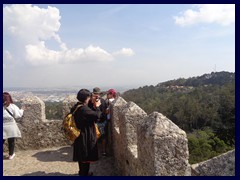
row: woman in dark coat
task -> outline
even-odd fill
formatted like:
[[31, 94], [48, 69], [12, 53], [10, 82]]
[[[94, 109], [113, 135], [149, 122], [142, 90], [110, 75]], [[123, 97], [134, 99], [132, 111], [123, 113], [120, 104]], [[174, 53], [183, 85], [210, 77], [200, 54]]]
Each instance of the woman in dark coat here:
[[98, 121], [99, 120], [101, 116], [101, 112], [99, 108], [101, 104], [100, 100], [93, 105], [96, 107], [96, 111], [91, 110], [88, 106], [88, 103], [90, 99], [90, 95], [91, 95], [90, 91], [86, 89], [82, 89], [77, 93], [77, 98], [79, 102], [75, 104], [71, 111], [72, 113], [77, 107], [77, 106], [81, 104], [82, 106], [75, 112], [74, 117], [76, 122], [76, 126], [80, 129], [81, 132], [79, 137], [74, 141], [73, 148], [74, 146], [73, 153], [73, 161], [78, 161], [79, 167], [79, 175], [84, 176], [92, 175], [89, 171], [90, 167], [90, 163], [98, 160], [98, 156], [97, 139], [96, 134], [95, 127], [94, 123]]

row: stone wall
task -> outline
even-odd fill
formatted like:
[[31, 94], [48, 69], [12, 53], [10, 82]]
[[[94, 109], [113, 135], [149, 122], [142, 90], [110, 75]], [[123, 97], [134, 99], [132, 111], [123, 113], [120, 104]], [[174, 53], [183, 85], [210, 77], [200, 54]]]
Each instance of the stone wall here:
[[191, 166], [192, 172], [192, 176], [235, 176], [235, 150], [233, 150], [213, 158], [209, 160], [199, 163], [195, 164]]
[[[16, 151], [21, 150], [34, 149], [38, 149], [50, 147], [57, 147], [67, 145], [71, 143], [66, 139], [66, 138], [62, 132], [61, 128], [62, 120], [47, 120], [45, 114], [45, 105], [43, 101], [37, 97], [33, 96], [31, 97], [26, 98], [22, 101], [21, 105], [26, 107], [25, 108], [24, 114], [22, 118], [16, 120], [22, 135], [22, 138], [20, 138], [16, 139], [16, 146], [15, 144]], [[5, 143], [4, 147], [4, 151], [7, 151], [7, 143]]]
[[68, 112], [69, 114], [69, 112], [72, 106], [73, 107], [78, 101], [75, 95], [70, 95], [66, 97], [63, 101], [63, 106], [62, 113], [63, 111], [63, 115], [62, 119], [63, 118], [65, 117]]
[[157, 176], [155, 175], [164, 176], [186, 176], [191, 175], [191, 170], [188, 161], [189, 154], [188, 153], [188, 147], [186, 133], [164, 116], [157, 112], [148, 115], [138, 106], [132, 102], [127, 103], [125, 100], [120, 97], [112, 104], [112, 132], [114, 141], [113, 142], [113, 150], [116, 167], [122, 175], [133, 176]]
[[[111, 116], [109, 139], [111, 150], [114, 156], [115, 165], [120, 175], [129, 176], [192, 176], [199, 176], [212, 175], [216, 176], [221, 175], [235, 175], [235, 150], [201, 163], [190, 166], [188, 162], [189, 154], [186, 133], [171, 121], [160, 113], [156, 112], [148, 115], [138, 106], [132, 102], [126, 102], [123, 98], [119, 97], [113, 103], [110, 108]], [[23, 99], [22, 104], [26, 109], [22, 118], [17, 121], [22, 135], [22, 139], [17, 139], [16, 146], [16, 150], [38, 149], [50, 147], [58, 147], [72, 144], [66, 138], [61, 130], [62, 120], [47, 120], [45, 114], [45, 105], [43, 101], [35, 96]], [[68, 113], [70, 109], [77, 101], [76, 96], [68, 96], [63, 102], [63, 113], [64, 117]], [[4, 151], [7, 151], [6, 142], [4, 146]]]

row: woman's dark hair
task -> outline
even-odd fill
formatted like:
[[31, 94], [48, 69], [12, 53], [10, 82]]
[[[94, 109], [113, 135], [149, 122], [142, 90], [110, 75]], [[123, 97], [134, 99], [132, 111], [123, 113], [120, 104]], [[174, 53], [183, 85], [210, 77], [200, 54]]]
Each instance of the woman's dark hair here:
[[13, 102], [11, 95], [7, 92], [3, 92], [3, 104], [7, 106], [11, 105], [10, 104], [10, 103], [14, 103]]
[[86, 89], [82, 89], [78, 92], [77, 97], [77, 98], [80, 102], [84, 103], [88, 96], [89, 98], [91, 95], [90, 91]]

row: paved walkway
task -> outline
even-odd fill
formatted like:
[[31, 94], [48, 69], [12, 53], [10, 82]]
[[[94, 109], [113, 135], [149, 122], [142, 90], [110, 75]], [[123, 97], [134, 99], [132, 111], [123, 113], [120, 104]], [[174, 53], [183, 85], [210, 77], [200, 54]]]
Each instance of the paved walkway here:
[[[73, 150], [72, 147], [67, 146], [65, 147], [51, 148], [47, 149], [37, 150], [17, 151], [14, 159], [12, 160], [3, 159], [3, 176], [78, 176], [78, 163], [72, 161], [72, 154]], [[116, 171], [112, 168], [114, 167], [113, 162], [113, 157], [100, 157], [99, 161], [96, 162], [90, 165], [90, 169], [94, 174], [94, 176], [113, 176], [117, 175]]]

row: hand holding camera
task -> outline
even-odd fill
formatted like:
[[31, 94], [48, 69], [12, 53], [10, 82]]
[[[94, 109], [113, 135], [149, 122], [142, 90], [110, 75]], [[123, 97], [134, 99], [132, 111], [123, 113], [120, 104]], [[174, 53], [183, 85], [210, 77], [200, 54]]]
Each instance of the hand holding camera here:
[[101, 104], [101, 102], [99, 98], [95, 100], [94, 105], [95, 107], [99, 107]]
[[108, 114], [110, 113], [109, 106], [107, 109], [106, 107], [105, 113]]

